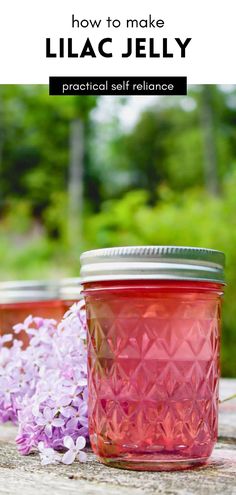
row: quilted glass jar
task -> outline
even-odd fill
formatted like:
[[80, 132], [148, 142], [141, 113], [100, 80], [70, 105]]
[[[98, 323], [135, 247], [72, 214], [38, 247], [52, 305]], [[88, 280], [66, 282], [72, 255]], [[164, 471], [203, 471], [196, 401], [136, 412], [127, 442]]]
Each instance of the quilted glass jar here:
[[89, 429], [92, 448], [103, 463], [116, 467], [141, 470], [161, 470], [182, 469], [204, 464], [210, 456], [217, 438], [221, 300], [224, 283], [223, 267], [224, 255], [220, 252], [206, 249], [155, 246], [148, 247], [113, 248], [88, 252], [81, 255], [82, 275], [87, 312], [88, 332], [89, 406]]

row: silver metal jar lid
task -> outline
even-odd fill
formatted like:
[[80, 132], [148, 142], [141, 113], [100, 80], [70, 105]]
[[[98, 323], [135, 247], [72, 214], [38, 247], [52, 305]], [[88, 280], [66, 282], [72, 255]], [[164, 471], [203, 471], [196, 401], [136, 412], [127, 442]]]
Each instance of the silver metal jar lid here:
[[38, 280], [34, 281], [16, 281], [0, 282], [0, 304], [5, 304], [27, 302], [32, 302], [52, 300], [58, 299], [58, 291], [57, 286], [55, 283], [48, 281], [41, 281]]
[[225, 258], [224, 253], [216, 250], [201, 248], [173, 246], [131, 246], [127, 247], [118, 247], [93, 250], [85, 252], [81, 255], [81, 283], [100, 281], [148, 279], [151, 280], [181, 280], [206, 281], [224, 283], [224, 268]]
[[76, 300], [81, 299], [82, 295], [81, 294], [82, 288], [81, 283], [81, 279], [79, 278], [66, 278], [59, 281], [59, 298], [62, 300]]

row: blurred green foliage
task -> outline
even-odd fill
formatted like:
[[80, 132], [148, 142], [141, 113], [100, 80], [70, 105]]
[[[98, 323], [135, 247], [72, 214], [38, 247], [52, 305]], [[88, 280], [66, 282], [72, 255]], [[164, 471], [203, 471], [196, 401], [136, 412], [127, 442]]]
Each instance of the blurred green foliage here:
[[[227, 258], [226, 276], [228, 284], [225, 295], [223, 337], [222, 367], [224, 376], [236, 376], [236, 313], [234, 301], [236, 294], [236, 87], [200, 86], [190, 88], [188, 97], [164, 97], [141, 113], [135, 125], [129, 129], [123, 127], [119, 119], [119, 113], [127, 103], [126, 99], [115, 100], [112, 118], [98, 121], [94, 116], [94, 107], [104, 105], [104, 101], [90, 97], [49, 97], [47, 88], [40, 86], [0, 86], [0, 239], [1, 279], [52, 278], [63, 276], [78, 276], [80, 251], [87, 249], [109, 246], [147, 244], [201, 246], [224, 250]], [[82, 239], [75, 234], [73, 245], [68, 235], [70, 220], [70, 162], [72, 154], [71, 123], [78, 118], [83, 123], [84, 135], [82, 202], [78, 214]]]

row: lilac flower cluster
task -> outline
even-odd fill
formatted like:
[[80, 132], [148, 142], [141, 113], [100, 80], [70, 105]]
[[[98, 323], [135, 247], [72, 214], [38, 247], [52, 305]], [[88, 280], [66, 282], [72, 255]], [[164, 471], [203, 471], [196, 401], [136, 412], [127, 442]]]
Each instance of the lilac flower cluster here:
[[[29, 346], [23, 351], [21, 341], [14, 340], [11, 349], [4, 345], [11, 340], [12, 336], [3, 336], [0, 340], [0, 421], [4, 422], [10, 420], [19, 425], [19, 429], [16, 441], [20, 453], [24, 455], [35, 449], [39, 450], [42, 464], [62, 462], [67, 463], [73, 462], [76, 457], [84, 462], [85, 454], [80, 451], [85, 445], [88, 434], [87, 405], [87, 377], [86, 324], [85, 311], [82, 301], [73, 305], [58, 325], [54, 320], [39, 318], [28, 317], [23, 324], [19, 324], [14, 327], [16, 334], [23, 330], [29, 335]], [[67, 452], [63, 454], [58, 453], [66, 448]]]

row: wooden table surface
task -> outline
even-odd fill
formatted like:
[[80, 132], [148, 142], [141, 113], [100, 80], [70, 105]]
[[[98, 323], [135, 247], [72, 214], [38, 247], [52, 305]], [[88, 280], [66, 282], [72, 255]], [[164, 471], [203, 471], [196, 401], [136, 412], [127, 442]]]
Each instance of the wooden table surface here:
[[[0, 495], [80, 495], [139, 495], [143, 494], [152, 495], [189, 495], [193, 494], [208, 495], [236, 495], [236, 400], [220, 404], [220, 415], [219, 440], [208, 465], [194, 470], [175, 472], [139, 472], [122, 470], [106, 467], [99, 463], [91, 452], [88, 453], [88, 462], [83, 464], [77, 462], [70, 466], [60, 465], [41, 467], [38, 454], [33, 454], [25, 457], [18, 455], [14, 442], [16, 428], [10, 425], [0, 425]], [[236, 380], [225, 380], [221, 381], [221, 399], [236, 392]]]

